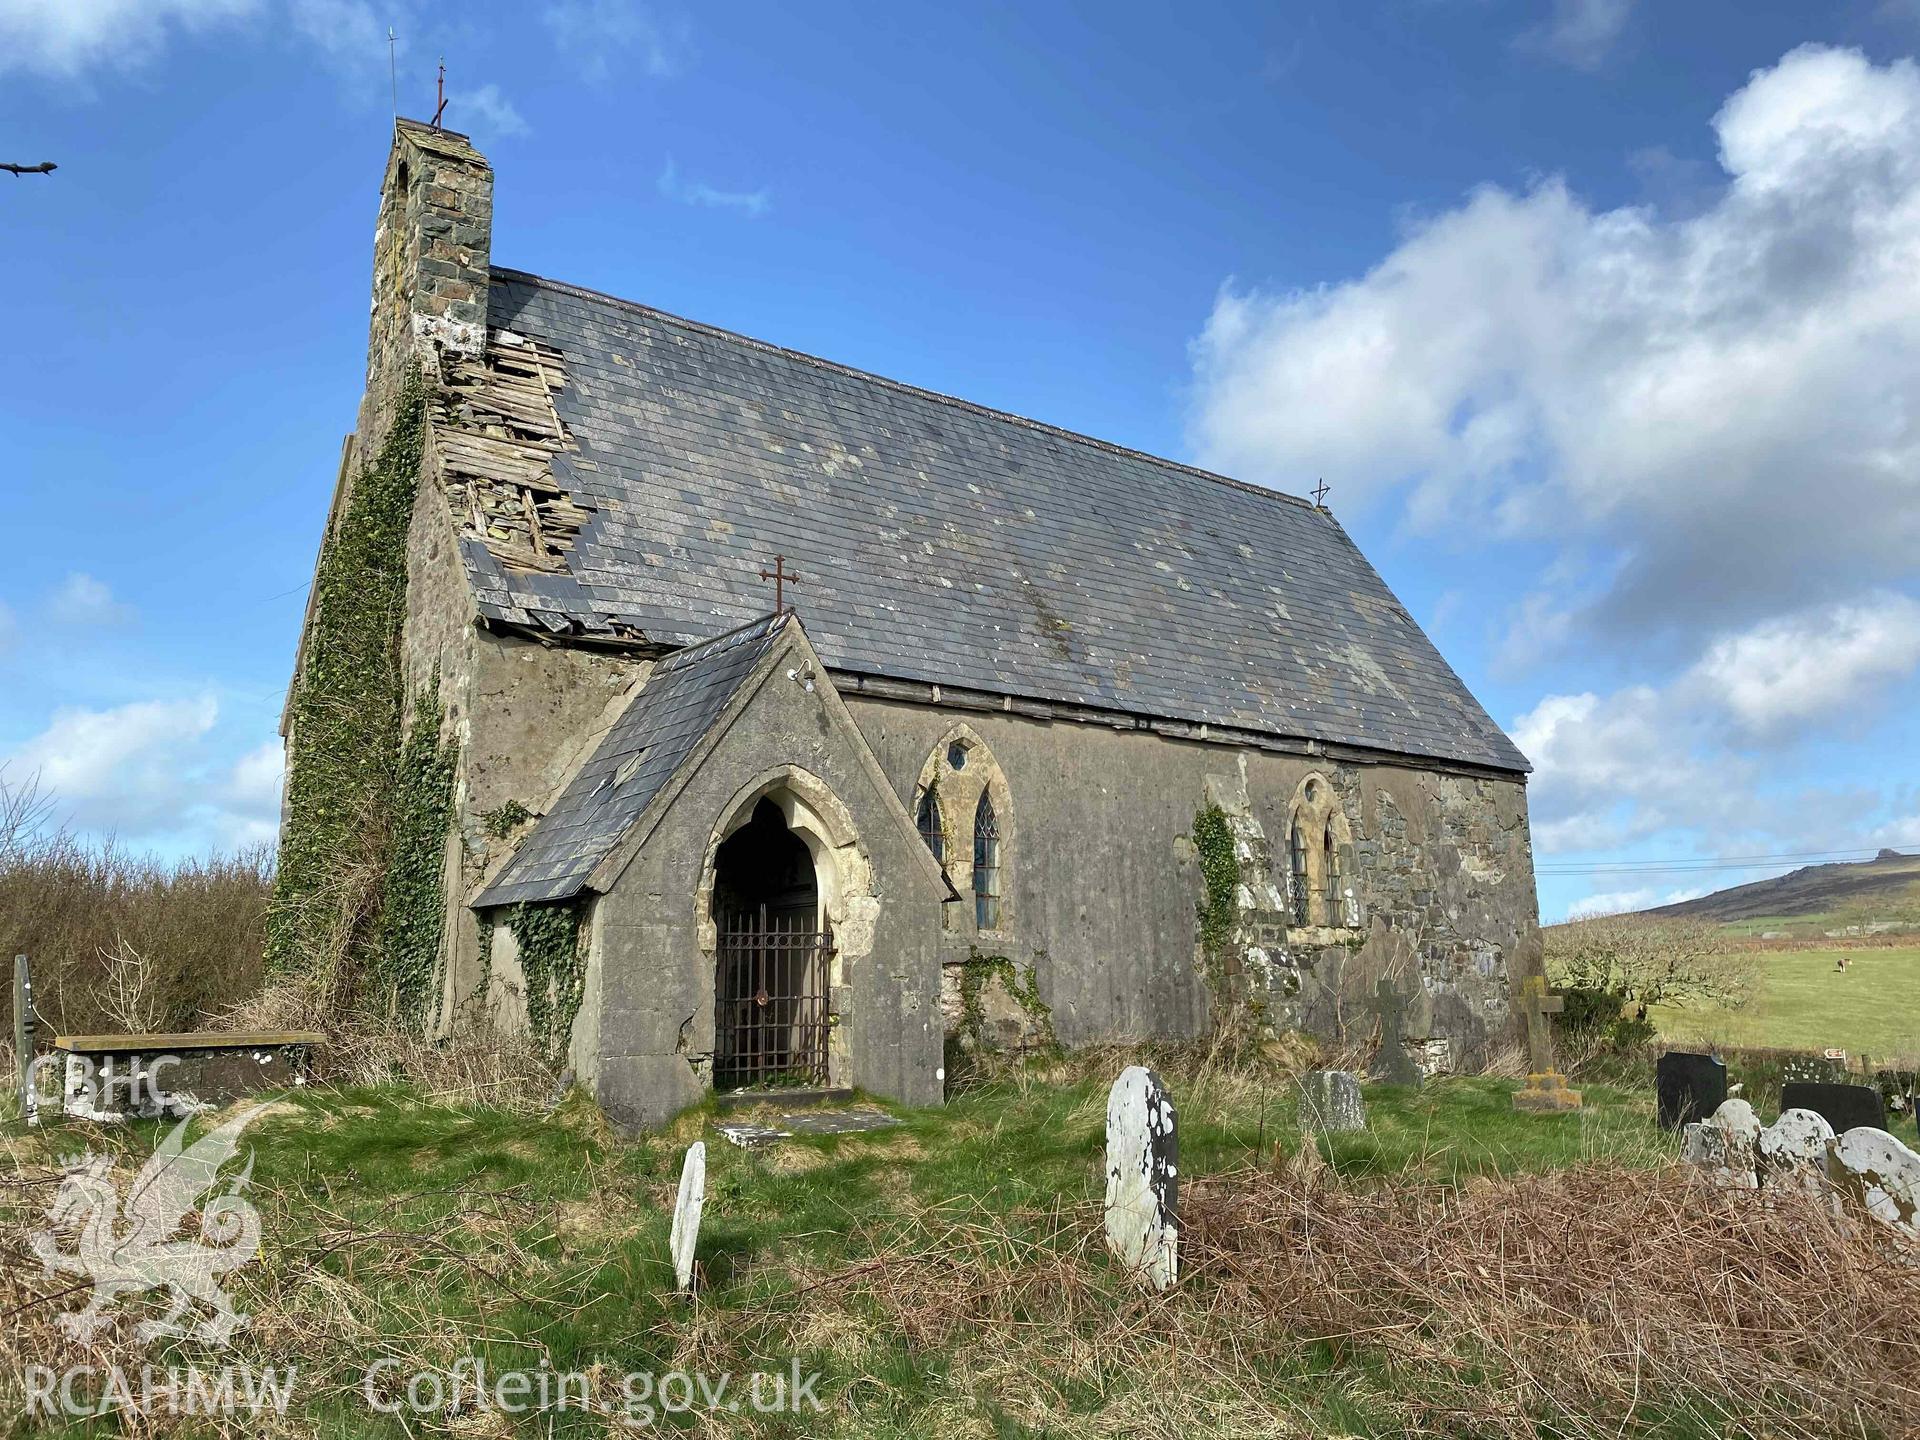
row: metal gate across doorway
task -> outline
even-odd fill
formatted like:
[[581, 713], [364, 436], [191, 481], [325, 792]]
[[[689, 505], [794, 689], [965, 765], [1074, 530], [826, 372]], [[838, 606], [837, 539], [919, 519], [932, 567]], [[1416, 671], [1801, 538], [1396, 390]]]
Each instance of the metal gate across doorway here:
[[830, 927], [811, 929], [812, 912], [780, 912], [764, 904], [723, 916], [718, 935], [714, 1084], [721, 1089], [827, 1084], [828, 1036], [827, 984], [833, 947]]

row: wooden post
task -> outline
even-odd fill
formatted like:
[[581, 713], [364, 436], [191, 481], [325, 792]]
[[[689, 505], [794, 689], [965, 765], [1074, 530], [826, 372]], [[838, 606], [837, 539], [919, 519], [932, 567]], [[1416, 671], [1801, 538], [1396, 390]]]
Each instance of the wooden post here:
[[37, 1095], [34, 1080], [33, 1065], [37, 1027], [35, 1017], [28, 957], [24, 954], [17, 954], [14, 963], [13, 1012], [14, 1038], [22, 1114], [29, 1126], [37, 1124]]

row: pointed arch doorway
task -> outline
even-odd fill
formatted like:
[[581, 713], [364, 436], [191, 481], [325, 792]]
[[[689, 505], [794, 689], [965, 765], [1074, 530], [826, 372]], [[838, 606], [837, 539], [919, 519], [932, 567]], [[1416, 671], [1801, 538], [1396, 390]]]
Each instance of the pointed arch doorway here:
[[712, 905], [716, 942], [714, 1085], [721, 1090], [826, 1084], [828, 1077], [828, 989], [833, 937], [823, 915], [813, 852], [771, 798], [762, 797], [747, 822], [722, 842], [715, 856]]

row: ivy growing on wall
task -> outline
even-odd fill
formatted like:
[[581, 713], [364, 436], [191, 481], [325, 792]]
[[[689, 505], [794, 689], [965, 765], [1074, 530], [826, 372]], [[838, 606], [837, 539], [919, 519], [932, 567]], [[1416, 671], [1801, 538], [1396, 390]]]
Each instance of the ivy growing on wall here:
[[443, 716], [437, 677], [416, 698], [414, 720], [401, 747], [391, 799], [391, 830], [376, 956], [379, 984], [389, 998], [392, 1013], [415, 1020], [427, 1017], [437, 995], [445, 910], [445, 845], [452, 818], [456, 747], [440, 739]]
[[1023, 974], [1011, 959], [1003, 955], [986, 955], [974, 946], [960, 968], [960, 994], [963, 1031], [978, 1049], [983, 1040], [984, 1012], [981, 993], [988, 982], [997, 980], [1028, 1021], [1038, 1046], [1051, 1047], [1054, 1043], [1051, 1007], [1041, 998], [1037, 980], [1037, 962], [1046, 952], [1036, 952], [1036, 963], [1029, 964]]
[[529, 1029], [549, 1060], [557, 1064], [564, 1058], [584, 994], [586, 961], [580, 906], [570, 902], [555, 904], [519, 904], [506, 910], [505, 922], [516, 941], [525, 982]]
[[[401, 769], [403, 689], [399, 642], [407, 588], [406, 537], [420, 469], [425, 426], [423, 381], [413, 373], [401, 389], [391, 426], [377, 453], [354, 479], [317, 566], [311, 617], [290, 706], [286, 819], [269, 916], [266, 960], [271, 972], [312, 979], [323, 1004], [342, 1004], [359, 993], [378, 966], [389, 933], [382, 923]], [[403, 924], [391, 936], [410, 953], [421, 935]]]
[[1237, 966], [1232, 944], [1241, 874], [1232, 828], [1223, 809], [1211, 802], [1195, 815], [1192, 837], [1203, 881], [1202, 896], [1197, 904], [1200, 946], [1206, 981], [1219, 1010], [1231, 1009], [1236, 1000], [1234, 978]]

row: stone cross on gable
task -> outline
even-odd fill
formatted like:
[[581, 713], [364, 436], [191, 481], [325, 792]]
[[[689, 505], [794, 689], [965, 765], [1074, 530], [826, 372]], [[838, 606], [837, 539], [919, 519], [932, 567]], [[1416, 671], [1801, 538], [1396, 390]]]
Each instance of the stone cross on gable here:
[[1545, 976], [1535, 975], [1527, 978], [1522, 984], [1522, 1001], [1525, 1011], [1530, 1069], [1537, 1074], [1547, 1074], [1553, 1071], [1550, 1015], [1560, 1013], [1564, 1007], [1564, 997], [1549, 993]]

